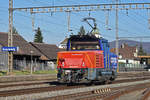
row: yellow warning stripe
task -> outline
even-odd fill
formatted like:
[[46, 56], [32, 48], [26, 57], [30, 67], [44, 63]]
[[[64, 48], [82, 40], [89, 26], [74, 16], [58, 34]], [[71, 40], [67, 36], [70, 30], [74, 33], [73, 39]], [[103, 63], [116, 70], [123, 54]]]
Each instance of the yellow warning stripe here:
[[109, 88], [105, 88], [107, 89], [97, 89], [92, 91], [92, 93], [97, 94], [101, 94], [111, 92], [111, 89]]

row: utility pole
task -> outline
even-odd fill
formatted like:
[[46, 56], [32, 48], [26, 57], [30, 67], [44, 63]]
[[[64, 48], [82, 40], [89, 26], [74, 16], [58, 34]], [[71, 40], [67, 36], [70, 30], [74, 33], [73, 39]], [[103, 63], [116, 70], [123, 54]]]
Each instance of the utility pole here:
[[30, 72], [31, 76], [33, 73], [33, 55], [32, 57], [33, 51], [30, 51], [31, 55], [31, 61]]
[[34, 25], [35, 21], [34, 23], [35, 18], [35, 14], [32, 14], [31, 12], [32, 22], [32, 31], [35, 32]]
[[[116, 6], [116, 52], [117, 58], [119, 56], [119, 52], [118, 47], [119, 47], [118, 38], [118, 6], [117, 4]], [[119, 67], [117, 63], [117, 72], [119, 72]], [[116, 0], [116, 2], [118, 5], [118, 0]]]
[[67, 11], [68, 15], [67, 17], [68, 23], [67, 21], [68, 27], [67, 31], [68, 29], [68, 35], [70, 31], [70, 11]]
[[[8, 39], [8, 47], [12, 47], [13, 45], [13, 28], [12, 30], [13, 26], [13, 0], [9, 0], [9, 26]], [[13, 66], [13, 52], [9, 51], [8, 54], [8, 74], [12, 74]]]

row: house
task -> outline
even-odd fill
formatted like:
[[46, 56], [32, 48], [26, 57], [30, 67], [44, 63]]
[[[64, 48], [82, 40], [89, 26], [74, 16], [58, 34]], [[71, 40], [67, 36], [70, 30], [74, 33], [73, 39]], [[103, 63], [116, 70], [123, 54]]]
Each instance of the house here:
[[38, 51], [43, 55], [39, 58], [42, 59], [48, 67], [49, 65], [51, 69], [54, 69], [54, 65], [56, 64], [57, 56], [57, 52], [61, 51], [57, 46], [53, 44], [49, 44], [41, 43], [30, 42], [30, 44], [38, 50]]
[[140, 57], [140, 62], [141, 64], [148, 65], [150, 68], [150, 55], [144, 55], [142, 56], [138, 56], [139, 59]]
[[[120, 48], [118, 48], [119, 51], [118, 62], [122, 63], [133, 64], [139, 64], [140, 62], [137, 57], [138, 53], [138, 49], [137, 46], [130, 46], [127, 44], [123, 43]], [[114, 53], [115, 53], [116, 49], [117, 48], [112, 48], [110, 51]]]
[[[18, 48], [18, 50], [14, 52], [13, 53], [13, 69], [20, 70], [30, 70], [31, 65], [35, 67], [37, 69], [35, 70], [40, 70], [49, 69], [49, 66], [46, 64], [56, 62], [57, 56], [57, 52], [61, 50], [55, 45], [40, 43], [34, 43], [30, 42], [30, 43], [25, 40], [21, 35], [17, 34], [13, 34], [13, 46]], [[0, 70], [8, 70], [8, 57], [7, 52], [0, 50]], [[4, 32], [0, 32], [0, 48], [5, 47], [3, 46], [7, 47], [8, 43], [8, 34]]]
[[[13, 34], [13, 45], [14, 47], [18, 47], [18, 51], [13, 53], [14, 55], [14, 59], [23, 59], [27, 56], [30, 56], [32, 52], [33, 57], [34, 56], [38, 56], [37, 57], [41, 55], [41, 53], [39, 52], [31, 45], [21, 36], [17, 34]], [[0, 32], [0, 44], [1, 48], [3, 46], [8, 46], [8, 34], [3, 32]], [[24, 56], [25, 57], [22, 56], [23, 54]]]
[[43, 55], [40, 57], [44, 59], [42, 60], [49, 61], [56, 61], [57, 59], [57, 52], [61, 51], [57, 46], [53, 44], [49, 44], [41, 43], [30, 42], [30, 44], [34, 47]]
[[[24, 39], [21, 35], [17, 34], [13, 34], [13, 46], [18, 48], [18, 50], [14, 52], [13, 53], [13, 63], [14, 69], [18, 69], [20, 64], [21, 63], [23, 64], [20, 66], [29, 66], [29, 63], [31, 63], [31, 57], [32, 59], [32, 60], [39, 59], [39, 58], [41, 55], [41, 53]], [[8, 62], [7, 56], [7, 52], [0, 50], [0, 55], [1, 53], [0, 57], [1, 59], [0, 58], [0, 63], [2, 70], [4, 67], [6, 71]], [[0, 48], [5, 47], [9, 46], [8, 45], [8, 34], [4, 32], [0, 32]], [[20, 62], [21, 61], [23, 61], [27, 63]], [[32, 54], [32, 58], [31, 56]]]
[[60, 43], [59, 48], [62, 49], [66, 49], [67, 47], [68, 38], [66, 38]]

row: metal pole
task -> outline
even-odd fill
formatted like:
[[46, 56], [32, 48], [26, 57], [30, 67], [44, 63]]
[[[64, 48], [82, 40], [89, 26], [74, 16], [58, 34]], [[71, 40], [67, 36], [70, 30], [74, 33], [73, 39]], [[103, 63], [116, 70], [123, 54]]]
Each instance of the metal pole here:
[[147, 9], [148, 11], [148, 29], [150, 29], [150, 13], [149, 9]]
[[[13, 45], [13, 0], [9, 0], [9, 26], [8, 39], [8, 47], [12, 47]], [[8, 74], [12, 74], [13, 66], [13, 52], [8, 52]]]
[[[118, 6], [117, 4], [116, 6], [116, 52], [117, 58], [119, 55], [119, 53], [118, 46], [119, 48], [118, 44], [119, 46], [118, 41], [118, 8], [117, 10]], [[117, 63], [117, 72], [119, 72], [119, 67]], [[118, 0], [116, 0], [116, 3], [118, 3]]]
[[68, 35], [70, 31], [70, 11], [67, 12], [68, 14], [67, 18], [68, 22]]
[[107, 10], [106, 13], [106, 30], [108, 30], [108, 26], [109, 14], [109, 10]]
[[31, 76], [33, 71], [33, 69], [32, 71], [33, 67], [33, 59], [32, 55], [33, 51], [31, 51], [31, 65], [30, 69], [31, 67], [30, 72]]
[[34, 26], [35, 21], [34, 23], [35, 18], [35, 14], [31, 14], [32, 20], [32, 31], [34, 32], [35, 31]]

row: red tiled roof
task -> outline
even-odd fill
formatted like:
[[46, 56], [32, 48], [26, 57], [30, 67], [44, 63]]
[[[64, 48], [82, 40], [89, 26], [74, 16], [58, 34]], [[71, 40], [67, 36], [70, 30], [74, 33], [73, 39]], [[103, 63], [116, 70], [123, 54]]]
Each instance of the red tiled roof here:
[[[119, 48], [118, 51], [119, 49], [119, 53], [122, 57], [122, 59], [134, 59], [135, 58], [134, 53], [136, 53], [136, 46], [129, 46], [126, 44], [124, 44], [124, 48]], [[116, 48], [112, 48], [110, 51], [114, 53], [115, 53]]]

